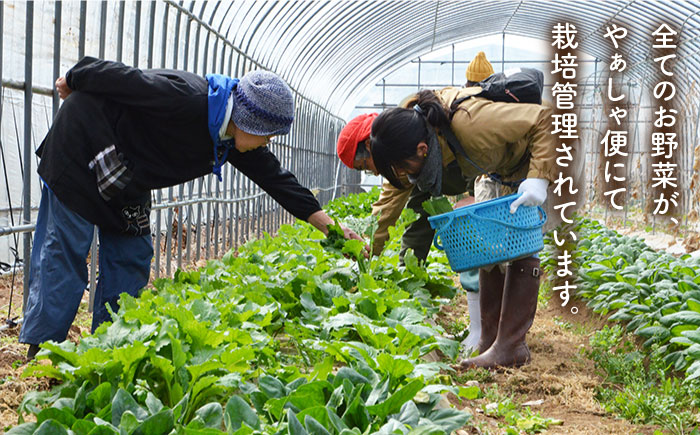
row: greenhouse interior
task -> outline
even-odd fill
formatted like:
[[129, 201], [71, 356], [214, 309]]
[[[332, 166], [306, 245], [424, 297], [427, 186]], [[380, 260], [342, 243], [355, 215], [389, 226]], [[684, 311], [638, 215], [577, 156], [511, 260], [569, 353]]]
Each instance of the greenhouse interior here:
[[664, 0], [464, 0], [0, 1], [0, 160], [0, 434], [534, 434], [700, 434], [700, 1]]

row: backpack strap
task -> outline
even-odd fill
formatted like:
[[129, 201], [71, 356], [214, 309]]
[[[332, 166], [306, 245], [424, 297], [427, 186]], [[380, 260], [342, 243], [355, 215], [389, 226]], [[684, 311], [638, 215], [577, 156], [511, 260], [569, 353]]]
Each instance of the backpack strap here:
[[456, 99], [450, 104], [449, 118], [451, 122], [460, 104], [474, 96], [478, 96], [480, 94], [475, 94], [477, 95], [470, 95]]
[[[451, 128], [449, 126], [440, 130], [444, 136], [450, 149], [456, 157], [459, 153], [469, 163], [480, 172], [485, 175], [498, 184], [514, 188], [518, 187], [524, 179], [517, 181], [503, 181], [502, 176], [496, 173], [489, 173], [478, 165], [472, 160], [469, 157], [462, 147], [459, 141], [454, 134]], [[521, 168], [529, 159], [529, 152], [526, 152], [514, 170], [514, 173]], [[467, 97], [462, 100], [465, 100], [471, 97]]]

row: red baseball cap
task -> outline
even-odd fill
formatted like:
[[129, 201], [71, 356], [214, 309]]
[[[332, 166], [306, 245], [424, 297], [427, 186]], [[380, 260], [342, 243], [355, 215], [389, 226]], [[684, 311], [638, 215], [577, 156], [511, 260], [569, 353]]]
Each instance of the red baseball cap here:
[[352, 170], [358, 143], [365, 140], [370, 136], [372, 123], [379, 113], [371, 113], [357, 116], [347, 123], [340, 133], [337, 142], [337, 153], [341, 161]]

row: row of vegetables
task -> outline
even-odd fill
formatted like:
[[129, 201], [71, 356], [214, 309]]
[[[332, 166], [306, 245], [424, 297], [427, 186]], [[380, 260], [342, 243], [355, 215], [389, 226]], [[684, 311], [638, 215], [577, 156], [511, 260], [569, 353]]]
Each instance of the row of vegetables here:
[[[276, 238], [267, 234], [197, 271], [178, 271], [172, 279], [161, 279], [137, 298], [124, 296], [113, 321], [77, 343], [45, 343], [37, 361], [26, 369], [25, 376], [44, 376], [58, 380], [52, 390], [28, 392], [20, 407], [20, 422], [8, 434], [254, 434], [446, 434], [469, 423], [470, 415], [446, 405], [442, 393], [449, 392], [462, 399], [476, 399], [480, 388], [445, 385], [439, 373], [451, 370], [447, 364], [457, 358], [459, 343], [443, 337], [444, 330], [428, 320], [456, 293], [446, 259], [438, 252], [424, 268], [410, 252], [401, 266], [398, 256], [400, 235], [416, 215], [405, 210], [381, 256], [365, 259], [359, 241], [345, 241], [337, 226], [327, 239], [304, 222], [281, 227]], [[677, 370], [684, 370], [688, 379], [700, 378], [700, 261], [687, 257], [677, 258], [651, 250], [641, 239], [625, 237], [588, 219], [580, 219], [563, 231], [576, 230], [579, 240], [573, 251], [579, 294], [595, 312], [623, 322]], [[371, 235], [376, 227], [369, 205], [379, 196], [376, 189], [367, 194], [352, 195], [328, 204], [327, 212], [358, 232]], [[556, 276], [558, 248], [548, 237], [542, 259], [549, 276]], [[443, 358], [440, 362], [426, 362], [425, 355], [435, 352]], [[36, 422], [23, 422], [25, 415], [34, 414]]]
[[[352, 257], [362, 257], [354, 243], [347, 245], [332, 237], [320, 244], [322, 234], [303, 222], [281, 227], [277, 236], [254, 240], [197, 271], [177, 271], [173, 280], [161, 279], [137, 298], [123, 296], [113, 323], [103, 325], [92, 335], [83, 337], [78, 345], [69, 341], [44, 344], [37, 361], [26, 369], [25, 376], [46, 376], [59, 381], [52, 390], [27, 393], [20, 407], [20, 422], [8, 434], [220, 434], [361, 434], [365, 433], [446, 434], [467, 424], [471, 415], [443, 404], [443, 393], [450, 392], [461, 398], [476, 398], [480, 389], [441, 385], [439, 375], [458, 354], [458, 343], [442, 337], [444, 331], [427, 320], [455, 294], [450, 271], [443, 258], [422, 269], [413, 255], [407, 255], [405, 267], [398, 264], [398, 236], [415, 216], [403, 214], [384, 255], [357, 263]], [[366, 232], [376, 224], [367, 207], [379, 192], [342, 199], [328, 206], [329, 212]], [[433, 351], [443, 355], [443, 362], [427, 362], [423, 357]], [[22, 422], [25, 415], [34, 414], [37, 422]]]
[[652, 250], [641, 238], [624, 236], [589, 219], [577, 218], [574, 223], [561, 229], [565, 234], [573, 230], [579, 238], [575, 246], [557, 247], [550, 236], [546, 240], [543, 263], [551, 276], [556, 276], [556, 271], [561, 269], [557, 264], [564, 248], [572, 248], [568, 252], [574, 252], [572, 269], [577, 270], [576, 282], [578, 289], [578, 296], [586, 300], [588, 306], [601, 315], [612, 313], [608, 320], [622, 322], [627, 331], [635, 334], [643, 340], [643, 346], [662, 356], [670, 369], [684, 372], [687, 380], [700, 378], [700, 257], [685, 255], [678, 258], [665, 252]]

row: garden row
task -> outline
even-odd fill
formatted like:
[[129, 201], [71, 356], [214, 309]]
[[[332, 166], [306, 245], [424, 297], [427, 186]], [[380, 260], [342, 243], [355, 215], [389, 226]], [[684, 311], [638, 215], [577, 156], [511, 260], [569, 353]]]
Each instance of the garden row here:
[[[446, 260], [433, 261], [424, 270], [413, 255], [406, 255], [406, 266], [399, 265], [397, 236], [415, 216], [403, 214], [382, 257], [363, 259], [361, 242], [339, 240], [337, 232], [327, 239], [304, 222], [281, 227], [277, 236], [254, 240], [197, 271], [178, 271], [172, 280], [156, 280], [153, 290], [146, 290], [137, 298], [123, 296], [113, 323], [103, 325], [92, 335], [83, 337], [78, 345], [68, 342], [44, 344], [37, 360], [26, 369], [25, 376], [47, 376], [59, 382], [52, 390], [28, 393], [20, 406], [20, 423], [9, 434], [41, 433], [110, 434], [252, 434], [359, 434], [366, 433], [443, 434], [464, 426], [471, 416], [461, 411], [438, 405], [445, 390], [464, 398], [476, 398], [480, 389], [440, 385], [439, 372], [450, 368], [443, 362], [426, 362], [422, 357], [436, 350], [449, 362], [458, 355], [458, 343], [442, 337], [443, 329], [426, 322], [455, 292]], [[374, 192], [338, 200], [326, 207], [330, 213], [360, 232], [371, 234], [377, 220], [368, 215]], [[22, 423], [26, 414], [35, 414], [37, 422]]]
[[661, 356], [669, 368], [685, 372], [686, 380], [700, 378], [700, 259], [687, 255], [677, 258], [662, 251], [657, 252], [646, 245], [641, 238], [624, 236], [591, 220], [578, 218], [572, 224], [559, 229], [565, 233], [575, 231], [579, 242], [560, 248], [548, 236], [542, 260], [551, 277], [556, 277], [558, 257], [564, 248], [574, 253], [572, 269], [577, 270], [575, 281], [578, 287], [577, 295], [586, 300], [589, 307], [602, 315], [613, 313], [608, 319], [623, 323], [627, 331], [643, 338], [645, 346], [656, 356]]

